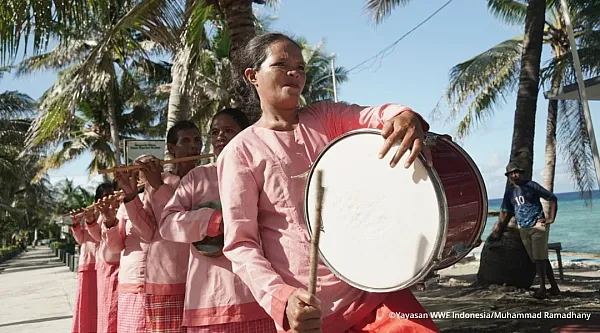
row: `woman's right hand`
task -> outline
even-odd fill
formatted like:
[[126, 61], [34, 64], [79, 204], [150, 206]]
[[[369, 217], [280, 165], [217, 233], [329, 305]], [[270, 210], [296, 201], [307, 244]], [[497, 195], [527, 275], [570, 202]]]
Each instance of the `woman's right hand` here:
[[293, 333], [316, 332], [321, 332], [322, 314], [320, 307], [320, 301], [306, 290], [302, 289], [298, 289], [292, 293], [288, 299], [286, 309], [286, 315], [289, 328]]
[[134, 199], [138, 195], [137, 184], [137, 174], [132, 172], [117, 172], [115, 175], [115, 179], [122, 190], [125, 196], [124, 201], [128, 202]]
[[79, 214], [70, 214], [71, 219], [72, 217], [73, 222], [72, 226], [75, 227], [80, 224], [80, 220], [82, 216], [82, 213], [77, 213]]
[[116, 210], [117, 201], [115, 196], [111, 195], [99, 200], [97, 206], [104, 220], [104, 223], [107, 228], [111, 228], [117, 223], [116, 214], [117, 208]]
[[94, 223], [96, 221], [96, 217], [94, 213], [95, 213], [93, 208], [86, 208], [83, 213], [83, 215], [85, 223], [89, 225]]

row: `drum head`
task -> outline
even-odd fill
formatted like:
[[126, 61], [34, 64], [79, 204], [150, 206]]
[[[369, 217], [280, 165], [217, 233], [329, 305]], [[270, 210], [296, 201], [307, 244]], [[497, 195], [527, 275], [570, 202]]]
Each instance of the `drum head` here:
[[393, 147], [383, 160], [377, 156], [384, 142], [379, 130], [368, 129], [349, 132], [333, 141], [322, 151], [310, 170], [306, 187], [305, 212], [307, 227], [311, 236], [316, 204], [316, 170], [323, 170], [322, 183], [325, 189], [322, 212], [322, 228], [319, 247], [321, 258], [336, 276], [357, 288], [373, 292], [388, 292], [408, 288], [429, 272], [439, 259], [444, 242], [447, 222], [446, 199], [435, 171], [426, 166], [423, 159], [419, 159], [407, 170], [403, 166], [409, 152], [394, 169], [388, 165], [398, 147]]

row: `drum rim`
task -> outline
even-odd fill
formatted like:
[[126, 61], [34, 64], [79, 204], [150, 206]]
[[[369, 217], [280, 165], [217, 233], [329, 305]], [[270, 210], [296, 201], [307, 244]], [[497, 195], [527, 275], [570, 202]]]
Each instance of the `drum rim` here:
[[459, 145], [452, 140], [446, 138], [441, 134], [433, 132], [427, 132], [426, 136], [430, 136], [435, 137], [435, 140], [441, 140], [449, 144], [451, 148], [457, 150], [466, 161], [474, 173], [479, 183], [480, 192], [482, 195], [482, 215], [480, 220], [479, 227], [470, 243], [465, 250], [460, 253], [451, 260], [440, 259], [439, 265], [434, 270], [439, 270], [447, 268], [457, 263], [468, 255], [477, 246], [474, 246], [475, 242], [480, 241], [486, 226], [487, 222], [487, 215], [489, 208], [487, 189], [482, 174], [474, 161], [466, 151]]
[[[435, 169], [428, 166], [425, 159], [421, 153], [418, 157], [423, 164], [433, 184], [438, 201], [438, 206], [440, 210], [440, 231], [435, 240], [435, 245], [424, 267], [410, 279], [397, 285], [386, 288], [376, 288], [363, 285], [357, 283], [348, 278], [335, 269], [331, 263], [327, 260], [319, 247], [319, 257], [332, 273], [338, 278], [351, 286], [364, 291], [376, 293], [383, 293], [392, 292], [408, 288], [414, 285], [424, 278], [430, 271], [434, 270], [441, 260], [446, 241], [449, 221], [448, 206], [446, 196], [440, 179]], [[381, 129], [363, 128], [347, 132], [337, 137], [328, 143], [319, 154], [311, 166], [306, 179], [304, 201], [304, 221], [307, 228], [309, 239], [312, 239], [312, 225], [309, 220], [309, 216], [308, 197], [310, 189], [310, 182], [315, 172], [315, 167], [327, 151], [336, 143], [348, 137], [360, 134], [372, 134], [381, 135]]]

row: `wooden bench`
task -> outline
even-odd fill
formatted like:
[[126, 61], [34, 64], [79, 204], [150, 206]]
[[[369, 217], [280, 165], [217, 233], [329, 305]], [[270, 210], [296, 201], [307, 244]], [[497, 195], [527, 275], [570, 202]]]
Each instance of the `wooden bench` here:
[[553, 243], [548, 243], [548, 251], [553, 250], [556, 252], [557, 258], [558, 263], [559, 275], [560, 280], [564, 280], [563, 271], [563, 269], [561, 255], [562, 246], [560, 242], [555, 242]]

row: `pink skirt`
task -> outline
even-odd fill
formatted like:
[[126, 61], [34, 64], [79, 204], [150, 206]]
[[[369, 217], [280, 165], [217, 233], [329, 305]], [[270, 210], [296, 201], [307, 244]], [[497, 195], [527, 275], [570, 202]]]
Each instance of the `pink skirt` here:
[[89, 270], [87, 271], [78, 272], [78, 289], [77, 291], [73, 318], [72, 333], [95, 333], [97, 329], [97, 297], [96, 270]]
[[207, 326], [195, 327], [186, 327], [186, 333], [277, 333], [273, 320], [270, 318], [266, 318], [264, 319], [251, 321], [227, 323]]
[[145, 297], [145, 308], [147, 333], [186, 333], [185, 327], [181, 326], [183, 318], [184, 305], [185, 295], [147, 295]]
[[118, 278], [119, 264], [97, 263], [97, 281], [98, 303], [98, 314], [97, 333], [117, 333], [118, 298], [118, 294], [117, 290], [118, 284]]
[[146, 326], [145, 325], [144, 302], [144, 294], [140, 293], [120, 293], [118, 300], [118, 317], [117, 321], [118, 325], [118, 332], [137, 333], [145, 333]]

